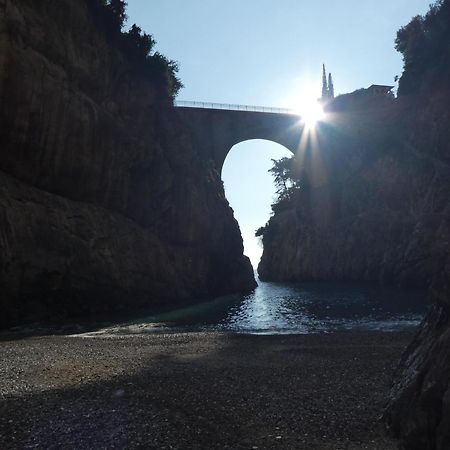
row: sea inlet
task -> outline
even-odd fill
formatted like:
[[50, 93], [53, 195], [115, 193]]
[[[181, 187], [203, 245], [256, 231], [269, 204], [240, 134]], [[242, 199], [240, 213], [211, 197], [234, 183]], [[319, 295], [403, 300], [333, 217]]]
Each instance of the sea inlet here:
[[116, 325], [103, 327], [99, 333], [146, 333], [166, 330], [191, 331], [217, 331], [253, 334], [299, 334], [326, 333], [340, 331], [399, 331], [412, 329], [418, 325], [426, 311], [427, 303], [426, 291], [422, 289], [406, 289], [392, 286], [384, 287], [378, 285], [363, 283], [328, 283], [318, 282], [296, 283], [283, 283], [263, 282], [258, 280], [258, 287], [250, 295], [231, 295], [193, 304], [187, 307], [172, 309], [165, 309]]
[[385, 407], [396, 366], [426, 308], [426, 297], [423, 292], [358, 284], [301, 283], [295, 284], [259, 282], [258, 288], [250, 295], [219, 298], [180, 309], [160, 311], [126, 320], [74, 325], [65, 329], [29, 329], [29, 335], [4, 335], [0, 341], [0, 371], [2, 375], [0, 411], [0, 448], [84, 449], [101, 448], [207, 450], [273, 449], [294, 450], [394, 450], [398, 445], [385, 431], [379, 419]]

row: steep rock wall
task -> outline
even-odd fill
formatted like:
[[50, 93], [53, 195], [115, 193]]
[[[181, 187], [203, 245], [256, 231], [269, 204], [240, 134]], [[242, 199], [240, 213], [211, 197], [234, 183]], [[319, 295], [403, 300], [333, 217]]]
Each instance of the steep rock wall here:
[[[322, 126], [318, 140], [320, 145], [303, 156], [305, 167], [311, 174], [308, 181], [292, 202], [280, 207], [264, 230], [264, 254], [258, 270], [264, 280], [366, 280], [412, 286], [430, 286], [430, 309], [416, 337], [401, 361], [384, 418], [390, 429], [400, 440], [402, 448], [416, 450], [449, 449], [450, 435], [450, 363], [450, 158], [450, 92], [441, 92], [428, 97], [411, 98], [359, 110], [330, 114], [330, 126]], [[319, 164], [322, 176], [313, 174]]]
[[[442, 237], [439, 233], [440, 226], [447, 216], [446, 206], [450, 192], [448, 144], [445, 137], [448, 114], [446, 107], [447, 96], [437, 96], [434, 100], [414, 99], [391, 101], [356, 111], [330, 113], [328, 122], [317, 128], [318, 144], [305, 150], [303, 156], [299, 155], [307, 181], [289, 204], [280, 206], [265, 228], [263, 239], [264, 251], [258, 271], [263, 280], [367, 280], [388, 283], [429, 286], [435, 271], [434, 264], [441, 251]], [[426, 101], [428, 106], [424, 109], [422, 101]]]
[[110, 44], [94, 23], [84, 0], [0, 0], [0, 183], [0, 280], [4, 326], [26, 319], [101, 310], [121, 309], [250, 290], [255, 284], [250, 263], [244, 256], [238, 225], [225, 198], [220, 177], [213, 165], [194, 145], [191, 136], [165, 94], [131, 66], [124, 55]]

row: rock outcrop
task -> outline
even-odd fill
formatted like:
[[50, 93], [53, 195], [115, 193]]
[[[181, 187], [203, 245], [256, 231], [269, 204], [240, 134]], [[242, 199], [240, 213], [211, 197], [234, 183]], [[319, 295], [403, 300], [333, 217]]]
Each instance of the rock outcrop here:
[[390, 428], [400, 440], [404, 449], [447, 449], [450, 442], [450, 365], [449, 361], [450, 343], [450, 136], [450, 91], [437, 94], [377, 102], [357, 110], [330, 112], [330, 122], [318, 128], [318, 145], [310, 147], [296, 157], [302, 159], [305, 175], [300, 180], [300, 188], [291, 200], [278, 205], [263, 234], [264, 252], [258, 271], [262, 279], [281, 281], [326, 280], [368, 280], [376, 282], [409, 286], [430, 286], [431, 307], [416, 338], [407, 351], [400, 365], [385, 418]]
[[240, 232], [224, 194], [222, 183], [213, 163], [197, 148], [168, 96], [129, 64], [125, 55], [111, 44], [97, 27], [84, 0], [0, 0], [0, 276], [2, 317], [0, 327], [30, 319], [81, 314], [102, 310], [127, 309], [250, 290], [255, 286], [251, 265], [244, 255]]
[[[402, 448], [410, 450], [444, 450], [448, 449], [450, 441], [450, 388], [449, 384], [450, 362], [449, 358], [450, 346], [450, 335], [449, 308], [447, 303], [446, 307], [434, 305], [428, 314], [412, 344], [408, 348], [400, 364], [388, 407], [384, 415], [384, 419], [392, 433], [400, 439]], [[436, 301], [444, 292], [448, 303], [449, 294], [448, 287], [446, 291], [436, 292], [439, 297], [432, 297]], [[447, 278], [449, 273], [447, 268]]]
[[450, 165], [445, 137], [448, 114], [445, 96], [427, 100], [427, 109], [423, 108], [421, 99], [383, 100], [360, 110], [330, 113], [328, 122], [317, 129], [318, 142], [296, 155], [303, 167], [304, 178], [299, 179], [301, 187], [289, 204], [280, 204], [264, 230], [264, 253], [258, 269], [261, 278], [268, 280], [368, 280], [389, 283], [428, 286], [435, 272], [434, 265], [444, 237], [440, 233], [440, 227], [447, 214], [446, 208], [450, 187], [448, 176]]
[[450, 205], [447, 204], [444, 214], [445, 219], [440, 223], [438, 231], [439, 255], [435, 260], [433, 281], [430, 290], [431, 307], [420, 327], [417, 334], [404, 355], [397, 370], [395, 383], [392, 389], [390, 401], [384, 415], [384, 419], [392, 433], [400, 439], [402, 447], [409, 450], [447, 450], [450, 444], [450, 279]]

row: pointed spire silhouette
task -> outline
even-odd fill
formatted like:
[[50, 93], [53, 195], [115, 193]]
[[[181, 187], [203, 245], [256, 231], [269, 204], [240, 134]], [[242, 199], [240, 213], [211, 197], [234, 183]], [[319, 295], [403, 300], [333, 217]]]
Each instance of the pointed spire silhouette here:
[[328, 97], [328, 88], [326, 71], [325, 64], [323, 64], [323, 68], [322, 85], [322, 100], [326, 100]]
[[330, 99], [334, 99], [334, 86], [333, 82], [332, 75], [333, 74], [329, 73], [328, 82], [328, 98]]

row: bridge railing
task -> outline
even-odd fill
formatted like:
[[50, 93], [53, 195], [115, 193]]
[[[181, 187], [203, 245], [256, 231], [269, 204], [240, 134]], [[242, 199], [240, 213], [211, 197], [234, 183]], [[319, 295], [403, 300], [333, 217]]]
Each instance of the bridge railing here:
[[262, 112], [282, 114], [298, 114], [297, 112], [291, 109], [285, 108], [268, 107], [262, 106], [242, 105], [234, 104], [214, 103], [191, 101], [182, 101], [176, 100], [174, 103], [176, 107], [187, 107], [194, 108], [213, 109], [226, 110], [239, 111]]

